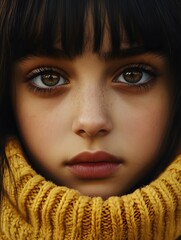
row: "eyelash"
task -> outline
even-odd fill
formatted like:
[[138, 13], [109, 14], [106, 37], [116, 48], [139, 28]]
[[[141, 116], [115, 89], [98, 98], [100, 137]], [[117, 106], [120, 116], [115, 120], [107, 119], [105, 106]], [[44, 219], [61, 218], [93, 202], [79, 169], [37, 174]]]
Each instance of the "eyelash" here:
[[[26, 77], [28, 84], [28, 88], [33, 91], [39, 93], [51, 93], [60, 87], [69, 83], [69, 82], [62, 72], [59, 69], [51, 67], [43, 67], [35, 69], [29, 73]], [[48, 74], [53, 76], [58, 76], [59, 78], [64, 80], [64, 84], [63, 82], [62, 84], [49, 87], [39, 87], [34, 83], [32, 82], [38, 77], [42, 77], [44, 74], [44, 76], [48, 75]]]
[[[135, 64], [127, 65], [119, 70], [119, 72], [114, 78], [113, 82], [116, 83], [123, 83], [121, 84], [129, 88], [135, 88], [139, 90], [145, 90], [145, 91], [149, 89], [154, 81], [159, 75], [159, 74], [154, 68], [149, 65], [145, 64], [142, 64], [138, 63], [140, 64]], [[130, 71], [131, 73], [131, 71], [140, 72], [150, 75], [150, 79], [143, 83], [132, 83], [117, 81], [118, 78], [125, 73]]]
[[[145, 91], [149, 89], [157, 76], [159, 75], [156, 70], [151, 67], [151, 66], [144, 64], [130, 64], [132, 65], [127, 65], [119, 70], [119, 71], [114, 78], [112, 82], [119, 85], [120, 86], [124, 86], [127, 88], [131, 88], [141, 90], [145, 90]], [[43, 67], [35, 69], [29, 73], [26, 77], [28, 84], [29, 89], [35, 92], [40, 93], [46, 93], [50, 94], [60, 87], [69, 83], [69, 82], [66, 77], [62, 76], [65, 75], [59, 69], [51, 67]], [[49, 74], [58, 76], [64, 80], [66, 82], [59, 85], [48, 87], [39, 87], [35, 85], [37, 84], [33, 84], [33, 80], [37, 77], [40, 77], [47, 74]], [[129, 83], [118, 81], [118, 78], [124, 74], [124, 73], [134, 71], [132, 70], [139, 72], [137, 71], [150, 75], [150, 79], [147, 81], [143, 83]]]

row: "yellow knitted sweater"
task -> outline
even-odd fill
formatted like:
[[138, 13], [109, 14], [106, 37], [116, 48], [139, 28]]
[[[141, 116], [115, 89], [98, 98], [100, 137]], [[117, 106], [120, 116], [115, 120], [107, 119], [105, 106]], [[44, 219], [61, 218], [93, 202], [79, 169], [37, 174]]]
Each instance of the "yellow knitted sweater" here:
[[51, 182], [46, 181], [43, 177], [37, 174], [26, 161], [20, 148], [16, 140], [12, 140], [7, 144], [6, 152], [13, 175], [15, 179], [17, 190], [13, 186], [13, 180], [7, 169], [5, 172], [5, 187], [6, 193], [3, 202], [3, 206], [1, 214], [1, 223], [0, 240], [34, 240], [38, 239], [55, 240], [114, 240], [174, 240], [181, 235], [181, 156], [178, 156], [172, 164], [155, 180], [149, 185], [135, 191], [131, 194], [119, 197], [111, 197], [104, 201], [98, 197], [92, 198], [80, 195], [77, 191], [63, 187], [57, 186]]

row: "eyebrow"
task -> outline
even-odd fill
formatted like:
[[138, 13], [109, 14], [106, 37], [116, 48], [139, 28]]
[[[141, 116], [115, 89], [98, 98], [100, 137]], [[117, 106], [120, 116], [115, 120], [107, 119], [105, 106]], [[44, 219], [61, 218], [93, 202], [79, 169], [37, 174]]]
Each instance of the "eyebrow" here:
[[[125, 48], [121, 49], [115, 52], [108, 51], [108, 52], [96, 53], [102, 60], [106, 61], [110, 61], [116, 59], [124, 58], [128, 57], [132, 57], [137, 55], [146, 54], [153, 54], [157, 56], [162, 57], [164, 56], [163, 52], [159, 51], [156, 49], [148, 49], [143, 46], [135, 46], [137, 47]], [[36, 57], [41, 57], [60, 58], [67, 60], [72, 60], [79, 56], [83, 55], [83, 52], [82, 54], [78, 54], [73, 57], [72, 57], [65, 53], [65, 51], [61, 49], [57, 48], [54, 48], [50, 50], [52, 51], [47, 52], [45, 51], [36, 51], [31, 54], [24, 56], [19, 60], [21, 61], [25, 61], [29, 58]]]

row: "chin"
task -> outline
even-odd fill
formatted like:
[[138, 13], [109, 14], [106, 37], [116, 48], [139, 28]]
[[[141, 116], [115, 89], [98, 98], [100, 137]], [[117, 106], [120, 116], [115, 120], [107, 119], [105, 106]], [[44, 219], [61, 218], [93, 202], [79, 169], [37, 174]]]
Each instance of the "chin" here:
[[116, 196], [120, 196], [120, 191], [117, 191], [112, 188], [111, 189], [107, 188], [106, 184], [102, 186], [88, 186], [73, 188], [77, 190], [83, 195], [91, 197], [100, 197], [104, 200], [108, 199], [109, 197]]

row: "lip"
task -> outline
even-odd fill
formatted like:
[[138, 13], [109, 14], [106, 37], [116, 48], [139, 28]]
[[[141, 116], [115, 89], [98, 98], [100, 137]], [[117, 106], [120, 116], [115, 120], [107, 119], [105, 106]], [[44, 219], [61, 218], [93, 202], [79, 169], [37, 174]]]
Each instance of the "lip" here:
[[111, 176], [117, 169], [120, 164], [122, 163], [121, 159], [120, 159], [113, 155], [109, 153], [102, 151], [93, 152], [85, 151], [75, 156], [67, 162], [67, 166], [71, 173], [75, 175], [80, 178], [87, 179], [98, 179], [107, 178]]

